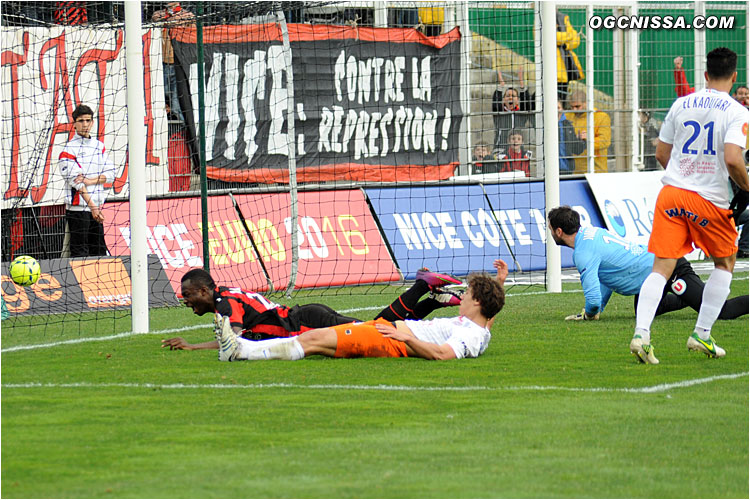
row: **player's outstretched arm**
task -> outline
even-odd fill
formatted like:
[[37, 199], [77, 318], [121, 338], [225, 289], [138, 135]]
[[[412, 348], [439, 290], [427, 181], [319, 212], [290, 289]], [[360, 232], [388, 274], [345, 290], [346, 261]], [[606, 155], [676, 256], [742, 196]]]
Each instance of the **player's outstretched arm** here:
[[161, 348], [167, 347], [171, 350], [214, 350], [218, 349], [219, 345], [217, 341], [212, 341], [195, 344], [191, 344], [180, 337], [166, 339], [161, 341]]
[[497, 271], [496, 280], [503, 286], [507, 277], [509, 272], [507, 263], [501, 259], [496, 259], [493, 264]]

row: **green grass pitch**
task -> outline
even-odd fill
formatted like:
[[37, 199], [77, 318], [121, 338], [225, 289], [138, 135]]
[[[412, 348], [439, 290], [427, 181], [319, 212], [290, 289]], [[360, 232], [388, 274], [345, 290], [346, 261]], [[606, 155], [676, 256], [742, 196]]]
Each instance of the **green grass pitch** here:
[[[412, 359], [330, 359], [315, 357], [295, 362], [218, 363], [216, 351], [176, 352], [160, 349], [160, 338], [177, 334], [124, 336], [107, 340], [60, 343], [129, 331], [128, 320], [103, 317], [104, 328], [89, 322], [34, 337], [26, 328], [2, 327], [2, 497], [7, 498], [80, 498], [283, 497], [318, 498], [643, 497], [748, 498], [748, 318], [718, 322], [713, 335], [729, 354], [722, 360], [687, 352], [685, 342], [697, 315], [689, 309], [655, 319], [652, 336], [660, 366], [638, 365], [627, 349], [634, 324], [632, 299], [614, 295], [600, 322], [563, 322], [563, 317], [581, 310], [583, 299], [579, 285], [567, 285], [563, 294], [530, 293], [533, 289], [514, 287], [492, 329], [493, 339], [486, 353], [479, 359], [441, 362]], [[368, 320], [399, 293], [358, 295], [300, 294], [288, 303], [322, 301], [340, 310], [367, 308], [351, 313]], [[186, 307], [151, 311], [152, 331], [204, 324], [206, 328], [181, 332], [189, 341], [210, 340], [210, 318], [194, 316]], [[732, 296], [748, 293], [747, 274], [732, 282]], [[44, 343], [56, 345], [28, 350], [19, 347]]]

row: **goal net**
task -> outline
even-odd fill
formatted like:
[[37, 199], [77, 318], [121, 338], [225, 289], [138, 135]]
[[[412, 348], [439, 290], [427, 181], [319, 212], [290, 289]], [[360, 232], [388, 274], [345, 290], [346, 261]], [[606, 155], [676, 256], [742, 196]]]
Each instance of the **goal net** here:
[[[675, 93], [671, 59], [642, 77], [639, 104], [637, 75], [628, 52], [634, 45], [647, 60], [657, 44], [692, 43], [676, 32], [651, 33], [640, 47], [614, 32], [586, 36], [586, 7], [558, 4], [558, 33], [570, 23], [568, 50], [577, 57], [580, 68], [566, 59], [564, 82], [558, 60], [542, 64], [540, 5], [511, 2], [180, 2], [142, 2], [146, 170], [146, 229], [151, 307], [179, 306], [180, 278], [191, 268], [206, 267], [218, 284], [253, 290], [283, 301], [296, 294], [382, 295], [386, 304], [423, 267], [464, 277], [472, 271], [494, 272], [492, 262], [499, 257], [510, 265], [509, 286], [546, 285], [544, 144], [551, 131], [541, 127], [544, 98], [553, 92], [570, 118], [569, 104], [575, 93], [590, 90], [590, 103], [611, 122], [609, 143], [592, 158], [576, 124], [576, 141], [560, 149], [560, 203], [574, 206], [589, 224], [604, 225], [582, 173], [632, 171], [653, 163], [647, 127], [632, 121], [641, 108], [657, 123]], [[6, 326], [42, 332], [68, 330], [83, 332], [128, 330], [130, 309], [130, 235], [135, 222], [130, 219], [124, 7], [122, 2], [2, 2], [2, 18], [2, 193], [2, 293]], [[90, 137], [101, 142], [115, 173], [104, 182], [104, 255], [76, 255], [70, 243], [70, 184], [60, 168], [61, 153], [76, 136], [72, 113], [82, 103], [93, 109]], [[40, 282], [27, 288], [13, 284], [6, 266], [17, 255], [32, 255], [43, 266]], [[545, 70], [557, 72], [558, 88], [544, 90], [541, 84]], [[746, 57], [740, 41], [721, 41]], [[562, 267], [573, 266], [570, 251], [562, 250]], [[642, 5], [652, 13], [661, 13], [659, 5]]]

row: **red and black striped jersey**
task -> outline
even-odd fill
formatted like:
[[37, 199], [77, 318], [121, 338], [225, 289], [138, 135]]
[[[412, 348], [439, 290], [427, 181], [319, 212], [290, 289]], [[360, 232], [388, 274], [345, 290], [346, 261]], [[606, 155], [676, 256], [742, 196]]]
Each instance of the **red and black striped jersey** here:
[[216, 312], [230, 318], [230, 325], [243, 328], [243, 336], [247, 336], [255, 340], [266, 338], [295, 336], [300, 333], [300, 324], [294, 317], [289, 315], [290, 308], [273, 302], [260, 294], [233, 287], [218, 286], [214, 291], [214, 300]]

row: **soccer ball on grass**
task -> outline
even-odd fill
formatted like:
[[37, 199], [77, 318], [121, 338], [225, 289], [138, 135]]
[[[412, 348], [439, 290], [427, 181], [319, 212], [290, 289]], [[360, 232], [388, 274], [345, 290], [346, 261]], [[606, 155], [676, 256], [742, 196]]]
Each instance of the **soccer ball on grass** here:
[[40, 266], [36, 259], [30, 256], [25, 255], [16, 257], [11, 263], [9, 267], [9, 273], [12, 280], [17, 284], [21, 286], [30, 286], [37, 282], [40, 276], [41, 271]]

